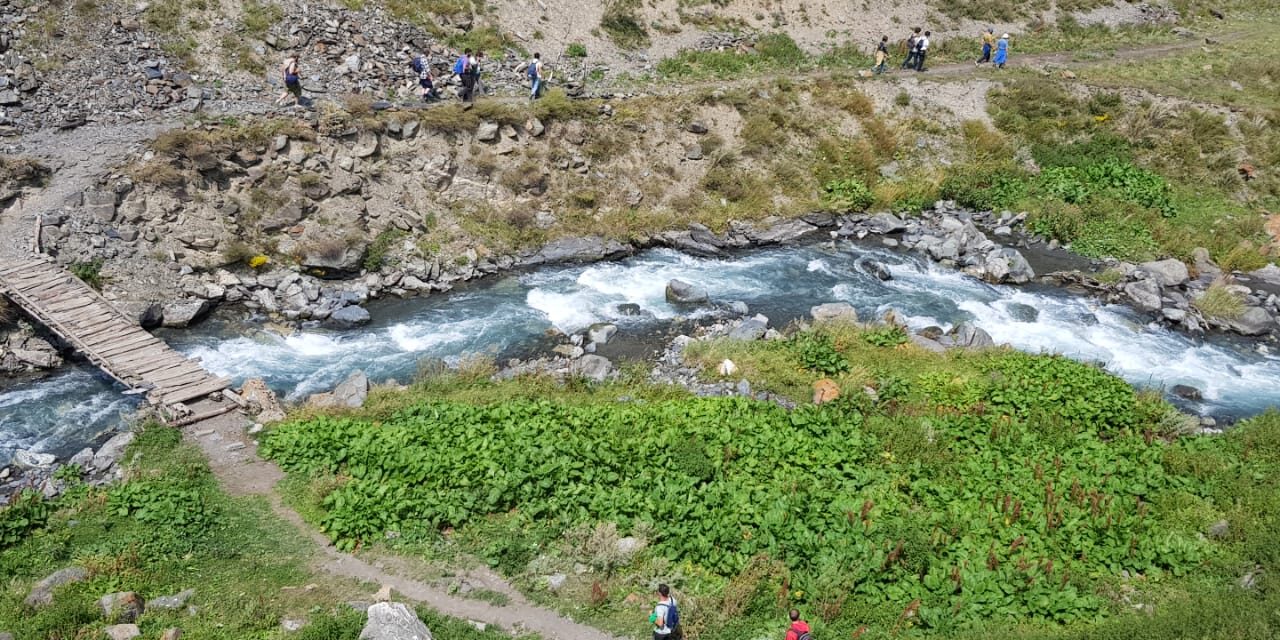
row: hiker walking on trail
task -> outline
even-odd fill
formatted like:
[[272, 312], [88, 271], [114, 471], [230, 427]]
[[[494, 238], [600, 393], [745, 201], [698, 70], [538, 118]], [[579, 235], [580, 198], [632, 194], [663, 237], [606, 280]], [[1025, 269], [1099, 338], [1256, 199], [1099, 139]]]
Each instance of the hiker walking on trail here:
[[670, 587], [665, 584], [659, 584], [657, 588], [658, 601], [650, 617], [650, 621], [653, 627], [653, 640], [681, 640], [683, 633], [680, 627], [678, 607], [675, 599], [670, 594]]
[[878, 44], [875, 54], [875, 64], [872, 71], [876, 74], [883, 74], [885, 69], [889, 53], [888, 50], [888, 37], [886, 34]]
[[917, 42], [920, 37], [921, 28], [915, 27], [913, 32], [906, 41], [907, 54], [901, 66], [901, 69], [911, 69], [915, 67], [915, 62], [917, 54]]
[[789, 613], [789, 618], [791, 623], [785, 635], [785, 640], [811, 640], [809, 624], [800, 618], [800, 612], [796, 609], [791, 609]]
[[531, 88], [530, 98], [533, 100], [539, 99], [543, 86], [543, 64], [540, 57], [540, 53], [535, 52], [532, 59], [528, 64], [526, 74], [530, 82]]
[[994, 34], [993, 28], [988, 28], [985, 32], [981, 34], [981, 42], [982, 50], [981, 57], [974, 63], [978, 65], [991, 62], [992, 53], [996, 43], [996, 38]]
[[431, 71], [430, 66], [423, 55], [418, 54], [413, 56], [410, 62], [410, 67], [414, 74], [418, 87], [418, 91], [422, 100], [430, 102], [438, 100], [440, 96], [435, 86], [435, 79]]
[[463, 53], [456, 61], [452, 70], [454, 75], [459, 81], [461, 88], [459, 92], [459, 97], [465, 102], [470, 101], [473, 88], [472, 79], [470, 72], [472, 53], [472, 49], [465, 49]]
[[931, 31], [925, 31], [923, 36], [917, 39], [916, 46], [917, 53], [915, 71], [920, 72], [925, 71], [925, 62], [930, 44]]
[[477, 51], [471, 58], [470, 73], [472, 77], [472, 102], [477, 94], [483, 94], [485, 90], [481, 80], [481, 65], [484, 59], [484, 53], [481, 51]]
[[1008, 33], [1004, 33], [996, 44], [996, 49], [993, 61], [996, 68], [1003, 69], [1007, 61], [1009, 49], [1009, 39], [1010, 37]]
[[299, 105], [302, 101], [302, 87], [300, 77], [300, 68], [296, 57], [289, 57], [284, 62], [280, 68], [284, 83], [285, 89], [275, 102], [276, 105], [282, 105], [287, 98], [292, 95], [294, 99], [294, 105]]

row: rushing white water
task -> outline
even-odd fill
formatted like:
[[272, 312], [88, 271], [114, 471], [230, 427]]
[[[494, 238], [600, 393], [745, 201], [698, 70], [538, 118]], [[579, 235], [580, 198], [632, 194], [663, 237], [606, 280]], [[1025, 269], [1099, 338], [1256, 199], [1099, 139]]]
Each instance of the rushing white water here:
[[[651, 250], [624, 261], [537, 270], [423, 299], [389, 301], [370, 305], [375, 321], [364, 329], [342, 332], [308, 328], [288, 337], [260, 330], [232, 332], [217, 323], [165, 337], [177, 348], [199, 358], [211, 371], [239, 379], [258, 375], [293, 401], [331, 387], [358, 368], [376, 380], [412, 378], [421, 358], [457, 359], [473, 353], [506, 354], [539, 345], [550, 328], [573, 333], [603, 320], [619, 324], [622, 333], [637, 332], [688, 312], [665, 302], [665, 283], [676, 277], [705, 288], [716, 302], [742, 301], [779, 324], [804, 316], [812, 305], [834, 301], [849, 301], [863, 317], [877, 317], [891, 308], [914, 328], [936, 325], [945, 329], [966, 319], [987, 330], [998, 341], [1030, 352], [1053, 352], [1103, 364], [1111, 371], [1140, 386], [1192, 385], [1204, 393], [1204, 401], [1186, 408], [1215, 416], [1240, 417], [1280, 404], [1280, 359], [1224, 337], [1196, 340], [1147, 322], [1131, 310], [1045, 288], [993, 286], [888, 249], [846, 244], [757, 250], [721, 260], [697, 258], [667, 250]], [[0, 445], [67, 451], [110, 427], [129, 402], [87, 373], [80, 371], [0, 393]], [[868, 274], [864, 264], [870, 259], [887, 265], [894, 277], [885, 283]], [[644, 313], [629, 317], [617, 308], [624, 303], [637, 304]]]

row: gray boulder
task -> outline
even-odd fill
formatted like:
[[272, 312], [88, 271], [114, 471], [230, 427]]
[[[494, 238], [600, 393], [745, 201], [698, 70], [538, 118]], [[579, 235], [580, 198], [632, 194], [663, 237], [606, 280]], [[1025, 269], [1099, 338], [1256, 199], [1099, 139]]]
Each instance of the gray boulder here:
[[968, 322], [962, 322], [953, 328], [949, 334], [957, 346], [970, 349], [981, 349], [995, 346], [993, 338], [984, 330]]
[[880, 234], [888, 234], [900, 232], [906, 230], [906, 223], [895, 215], [890, 213], [880, 213], [873, 216], [866, 224], [872, 232]]
[[818, 228], [800, 219], [795, 219], [777, 223], [761, 231], [755, 231], [748, 233], [748, 237], [756, 243], [762, 245], [783, 243], [793, 241], [813, 232]]
[[162, 309], [162, 323], [163, 327], [179, 328], [186, 327], [200, 318], [210, 310], [210, 303], [206, 300], [199, 299], [174, 302], [164, 305]]
[[101, 597], [98, 601], [99, 607], [102, 611], [104, 618], [117, 622], [128, 623], [134, 622], [143, 614], [145, 607], [143, 599], [134, 592], [116, 592]]
[[946, 347], [939, 342], [920, 335], [912, 334], [909, 340], [916, 346], [928, 351], [936, 353], [946, 353]]
[[402, 603], [379, 602], [370, 606], [367, 611], [368, 619], [359, 636], [359, 640], [432, 640], [433, 636], [426, 626], [408, 606]]
[[573, 361], [570, 367], [570, 372], [574, 375], [596, 382], [600, 382], [606, 379], [612, 371], [612, 363], [605, 357], [592, 354], [587, 354]]
[[1004, 283], [1023, 284], [1032, 280], [1036, 274], [1022, 254], [1015, 249], [1009, 248], [1001, 248], [987, 255], [983, 268], [983, 279], [992, 283]]
[[316, 270], [326, 274], [330, 272], [345, 273], [355, 273], [361, 269], [367, 245], [362, 242], [355, 242], [348, 245], [325, 242], [306, 246], [301, 261], [302, 266], [309, 270]]
[[882, 263], [872, 260], [867, 260], [862, 263], [863, 269], [870, 275], [882, 281], [888, 281], [893, 278], [892, 274], [888, 267]]
[[832, 322], [855, 323], [859, 320], [855, 309], [848, 302], [832, 302], [811, 307], [810, 314], [816, 323], [827, 323]]
[[1250, 336], [1262, 335], [1276, 329], [1276, 321], [1269, 313], [1260, 307], [1249, 307], [1237, 318], [1228, 320], [1226, 324], [1232, 330], [1243, 335]]
[[155, 610], [176, 610], [182, 608], [186, 603], [195, 593], [194, 589], [186, 589], [176, 594], [167, 596], [161, 596], [154, 598], [147, 603], [148, 608]]
[[1189, 400], [1198, 401], [1202, 400], [1202, 394], [1200, 390], [1190, 385], [1176, 384], [1169, 389], [1173, 394], [1179, 397]]
[[363, 371], [356, 371], [336, 387], [332, 393], [335, 406], [355, 408], [361, 407], [365, 402], [370, 387], [368, 378]]
[[668, 282], [665, 291], [665, 296], [667, 301], [674, 304], [698, 304], [708, 302], [709, 296], [706, 290], [678, 279], [673, 279]]
[[1153, 280], [1147, 279], [1126, 284], [1123, 288], [1125, 294], [1137, 308], [1146, 311], [1158, 311], [1162, 305], [1159, 285]]
[[1188, 268], [1182, 261], [1170, 258], [1165, 260], [1142, 263], [1139, 268], [1148, 274], [1148, 276], [1162, 286], [1179, 286], [1185, 283], [1189, 278]]
[[53, 601], [53, 591], [63, 585], [82, 581], [88, 579], [88, 571], [81, 567], [73, 566], [59, 570], [36, 583], [24, 601], [28, 607], [40, 607], [50, 605]]
[[123, 455], [128, 446], [132, 443], [136, 436], [133, 432], [124, 432], [114, 436], [101, 446], [93, 458], [92, 463], [93, 468], [99, 471], [103, 471], [116, 464]]
[[484, 142], [494, 142], [498, 141], [499, 127], [498, 123], [492, 122], [484, 122], [479, 125], [476, 136], [477, 140]]
[[523, 259], [521, 264], [532, 265], [562, 263], [591, 262], [625, 255], [631, 252], [631, 247], [612, 240], [606, 240], [598, 236], [585, 236], [559, 239], [546, 244], [536, 253]]
[[330, 322], [340, 328], [347, 329], [352, 328], [366, 324], [370, 321], [370, 315], [368, 311], [362, 307], [352, 305], [340, 308], [332, 313], [329, 318]]
[[612, 337], [617, 333], [617, 326], [612, 324], [604, 323], [599, 323], [591, 326], [588, 330], [588, 338], [591, 342], [602, 345], [607, 344]]
[[746, 319], [728, 333], [728, 338], [732, 340], [753, 341], [762, 339], [768, 329], [768, 320], [763, 316], [759, 315], [755, 317]]
[[141, 634], [139, 627], [135, 624], [130, 623], [128, 624], [121, 624], [105, 627], [104, 631], [110, 640], [131, 640], [140, 636]]

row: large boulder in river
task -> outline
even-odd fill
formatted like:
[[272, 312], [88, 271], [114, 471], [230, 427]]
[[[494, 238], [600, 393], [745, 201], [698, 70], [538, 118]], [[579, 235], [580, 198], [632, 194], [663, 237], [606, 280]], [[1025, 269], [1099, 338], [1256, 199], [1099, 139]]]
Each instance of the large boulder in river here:
[[1138, 267], [1159, 284], [1166, 287], [1183, 285], [1189, 278], [1189, 273], [1187, 267], [1181, 260], [1171, 259], [1143, 263]]
[[1277, 328], [1276, 320], [1265, 310], [1259, 307], [1247, 307], [1239, 317], [1227, 321], [1227, 325], [1233, 330], [1243, 335], [1252, 336], [1263, 335]]
[[952, 338], [955, 345], [961, 347], [971, 349], [981, 349], [995, 346], [995, 342], [988, 332], [968, 322], [962, 322], [953, 328], [949, 334]]
[[359, 636], [359, 640], [433, 640], [433, 636], [427, 627], [408, 606], [402, 603], [380, 602], [370, 606], [367, 611], [367, 621]]
[[888, 234], [900, 232], [905, 230], [907, 225], [902, 219], [891, 213], [880, 213], [871, 217], [867, 224], [871, 231], [878, 234]]
[[1123, 289], [1126, 296], [1131, 300], [1135, 307], [1145, 311], [1157, 311], [1162, 307], [1160, 286], [1153, 280], [1147, 279], [1126, 284]]
[[368, 311], [362, 307], [351, 305], [338, 309], [331, 314], [329, 319], [331, 323], [339, 328], [348, 329], [366, 324], [370, 321], [371, 317]]
[[986, 281], [998, 284], [1003, 283], [1024, 284], [1035, 277], [1035, 273], [1025, 258], [1016, 249], [1008, 248], [1001, 248], [987, 255], [983, 268], [983, 277]]
[[210, 301], [197, 299], [174, 302], [164, 305], [162, 311], [162, 323], [163, 327], [180, 328], [188, 326], [210, 310]]
[[816, 323], [829, 323], [834, 322], [855, 323], [859, 320], [855, 309], [848, 302], [834, 302], [813, 306], [810, 310], [810, 314]]
[[665, 291], [665, 296], [667, 301], [674, 304], [698, 304], [708, 302], [709, 296], [706, 290], [702, 288], [678, 279], [673, 279], [668, 282]]
[[574, 262], [590, 262], [622, 256], [631, 252], [631, 247], [613, 240], [606, 240], [598, 236], [587, 236], [558, 239], [546, 244], [536, 253], [521, 260], [522, 265], [532, 265]]

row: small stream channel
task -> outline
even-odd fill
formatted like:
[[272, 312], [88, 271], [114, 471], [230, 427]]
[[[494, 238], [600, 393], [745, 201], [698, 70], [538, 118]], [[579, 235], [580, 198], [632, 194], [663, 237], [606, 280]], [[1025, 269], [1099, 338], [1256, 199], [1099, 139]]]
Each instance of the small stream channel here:
[[[161, 333], [176, 349], [200, 358], [208, 369], [238, 381], [258, 375], [289, 401], [329, 389], [355, 369], [364, 369], [375, 381], [411, 379], [425, 356], [453, 361], [467, 354], [490, 353], [500, 358], [530, 354], [547, 344], [547, 329], [575, 332], [601, 320], [618, 324], [621, 336], [656, 336], [679, 312], [664, 300], [665, 283], [676, 277], [706, 287], [715, 302], [742, 301], [780, 326], [806, 315], [811, 305], [846, 300], [865, 318], [878, 317], [891, 307], [915, 329], [972, 321], [1001, 342], [1025, 351], [1061, 353], [1080, 360], [1095, 361], [1137, 386], [1191, 385], [1203, 393], [1204, 401], [1181, 406], [1192, 412], [1227, 420], [1249, 416], [1280, 403], [1280, 357], [1261, 352], [1254, 344], [1224, 336], [1195, 339], [1147, 322], [1134, 311], [1044, 286], [993, 286], [881, 246], [843, 242], [751, 250], [723, 259], [697, 258], [666, 249], [649, 250], [619, 262], [553, 267], [501, 276], [426, 298], [380, 301], [369, 305], [374, 321], [364, 328], [343, 332], [308, 328], [285, 338], [254, 325], [218, 318], [190, 330]], [[0, 390], [0, 464], [5, 464], [17, 448], [67, 455], [115, 431], [137, 403], [84, 365], [45, 379]], [[888, 265], [894, 279], [883, 282], [868, 274], [863, 265], [869, 259]], [[643, 309], [640, 316], [624, 315], [617, 306], [631, 302]]]

